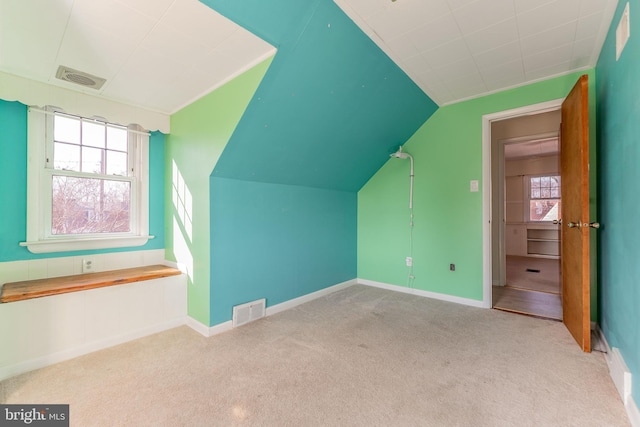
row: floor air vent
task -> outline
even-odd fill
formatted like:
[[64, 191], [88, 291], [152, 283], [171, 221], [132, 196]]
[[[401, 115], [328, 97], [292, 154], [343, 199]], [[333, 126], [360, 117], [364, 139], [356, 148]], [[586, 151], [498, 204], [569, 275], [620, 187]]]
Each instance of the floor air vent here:
[[56, 78], [61, 80], [80, 85], [86, 87], [98, 90], [103, 86], [107, 79], [102, 78], [80, 71], [61, 65], [58, 69], [56, 73]]
[[233, 307], [233, 311], [232, 326], [235, 327], [240, 326], [263, 317], [265, 316], [266, 306], [266, 299], [261, 299], [255, 301], [239, 305]]

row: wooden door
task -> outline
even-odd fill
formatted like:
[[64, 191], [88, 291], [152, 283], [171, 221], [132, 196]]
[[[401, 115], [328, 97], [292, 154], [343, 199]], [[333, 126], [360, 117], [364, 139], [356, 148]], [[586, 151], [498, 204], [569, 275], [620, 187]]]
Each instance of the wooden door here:
[[562, 104], [561, 147], [560, 153], [562, 196], [561, 214], [562, 220], [561, 233], [562, 294], [563, 320], [566, 326], [584, 352], [591, 352], [590, 327], [590, 269], [589, 226], [589, 142], [588, 103], [588, 76], [583, 74]]

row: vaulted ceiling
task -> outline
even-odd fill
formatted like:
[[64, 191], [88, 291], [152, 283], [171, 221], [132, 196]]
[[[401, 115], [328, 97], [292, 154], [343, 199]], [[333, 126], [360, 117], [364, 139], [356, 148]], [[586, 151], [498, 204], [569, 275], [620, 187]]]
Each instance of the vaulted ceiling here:
[[[275, 48], [261, 39], [259, 29], [251, 29], [257, 36], [195, 0], [0, 0], [0, 71], [170, 114], [212, 90], [275, 52]], [[594, 66], [618, 0], [335, 0], [340, 7], [434, 102], [442, 105], [588, 67]], [[98, 91], [55, 79], [59, 64], [107, 79], [105, 86]], [[279, 21], [297, 15], [288, 11], [273, 14]], [[265, 1], [265, 12], [275, 9]]]

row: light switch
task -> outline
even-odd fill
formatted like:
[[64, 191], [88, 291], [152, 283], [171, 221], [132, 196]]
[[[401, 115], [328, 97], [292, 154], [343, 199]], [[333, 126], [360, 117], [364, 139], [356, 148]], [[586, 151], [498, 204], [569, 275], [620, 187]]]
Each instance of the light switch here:
[[479, 181], [477, 180], [471, 180], [470, 183], [470, 192], [478, 192], [479, 190]]

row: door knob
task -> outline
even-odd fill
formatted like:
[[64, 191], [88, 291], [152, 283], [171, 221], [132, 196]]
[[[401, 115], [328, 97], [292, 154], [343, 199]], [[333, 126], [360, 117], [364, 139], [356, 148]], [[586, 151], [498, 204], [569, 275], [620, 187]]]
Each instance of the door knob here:
[[583, 225], [586, 227], [590, 227], [595, 229], [599, 229], [600, 228], [600, 224], [597, 222], [594, 222], [590, 223], [584, 223]]
[[570, 222], [567, 224], [569, 228], [580, 228], [582, 225], [582, 223], [578, 222], [577, 223], [571, 222]]

